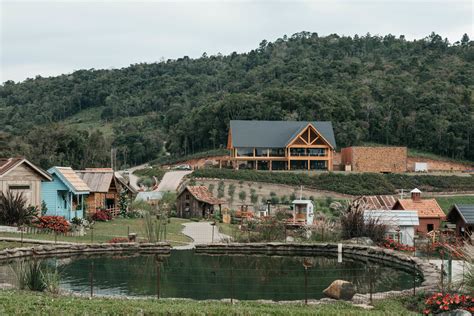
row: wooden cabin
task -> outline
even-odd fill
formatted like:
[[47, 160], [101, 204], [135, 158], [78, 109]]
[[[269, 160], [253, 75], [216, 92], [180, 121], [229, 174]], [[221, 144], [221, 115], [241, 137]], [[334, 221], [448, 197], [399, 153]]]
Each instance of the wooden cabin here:
[[466, 238], [474, 238], [474, 205], [470, 205], [454, 204], [447, 216], [447, 218], [451, 224], [452, 223], [456, 225], [456, 236]]
[[227, 147], [230, 151], [230, 162], [235, 169], [244, 168], [259, 170], [333, 170], [333, 156], [336, 146], [333, 128], [331, 122], [314, 121], [310, 122], [296, 121], [257, 121], [231, 120]]
[[84, 170], [76, 170], [76, 172], [82, 180], [86, 183], [90, 190], [90, 193], [86, 201], [88, 213], [92, 213], [102, 209], [109, 210], [114, 215], [118, 215], [119, 186], [116, 181], [113, 169], [109, 168], [87, 168]]
[[48, 170], [52, 177], [52, 181], [42, 183], [42, 199], [45, 201], [47, 209], [46, 215], [58, 216], [62, 216], [68, 220], [70, 220], [75, 217], [78, 218], [83, 218], [85, 209], [85, 198], [89, 193], [90, 190], [86, 183], [80, 178], [72, 168], [68, 167], [53, 167]]
[[177, 212], [179, 217], [186, 218], [207, 218], [214, 214], [217, 207], [219, 212], [221, 211], [221, 205], [226, 202], [214, 197], [207, 187], [203, 186], [187, 186], [178, 194], [177, 201]]
[[52, 181], [51, 175], [24, 158], [17, 157], [15, 158], [0, 158], [0, 191], [6, 193], [9, 191], [15, 194], [22, 194], [28, 205], [40, 207], [42, 202], [41, 193], [42, 183]]
[[399, 199], [394, 205], [392, 209], [395, 210], [417, 210], [419, 219], [419, 224], [416, 228], [418, 232], [425, 233], [425, 234], [432, 231], [436, 231], [440, 229], [441, 224], [446, 218], [445, 214], [435, 199], [421, 199], [421, 190], [415, 189], [410, 192], [412, 197], [409, 199]]

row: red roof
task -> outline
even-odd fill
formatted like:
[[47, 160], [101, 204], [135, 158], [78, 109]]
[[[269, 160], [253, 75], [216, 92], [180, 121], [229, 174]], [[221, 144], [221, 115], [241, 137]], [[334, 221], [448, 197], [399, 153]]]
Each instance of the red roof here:
[[399, 199], [395, 205], [394, 210], [398, 206], [404, 210], [417, 210], [419, 218], [443, 218], [447, 217], [435, 199], [421, 199], [417, 200], [409, 199]]
[[199, 201], [209, 204], [214, 205], [223, 204], [226, 202], [225, 201], [215, 198], [206, 186], [187, 186], [186, 189], [187, 190]]
[[4, 176], [6, 174], [10, 171], [23, 163], [26, 163], [30, 168], [34, 170], [38, 173], [44, 178], [50, 181], [52, 180], [51, 176], [49, 173], [33, 164], [25, 158], [21, 157], [13, 157], [11, 158], [0, 158], [0, 177]]

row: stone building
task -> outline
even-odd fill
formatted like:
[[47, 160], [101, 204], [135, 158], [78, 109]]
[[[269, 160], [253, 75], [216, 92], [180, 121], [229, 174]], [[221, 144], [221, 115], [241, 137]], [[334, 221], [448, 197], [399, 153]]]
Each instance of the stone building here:
[[407, 147], [365, 147], [354, 146], [341, 149], [341, 165], [344, 170], [360, 172], [370, 172], [393, 173], [402, 173], [407, 171]]

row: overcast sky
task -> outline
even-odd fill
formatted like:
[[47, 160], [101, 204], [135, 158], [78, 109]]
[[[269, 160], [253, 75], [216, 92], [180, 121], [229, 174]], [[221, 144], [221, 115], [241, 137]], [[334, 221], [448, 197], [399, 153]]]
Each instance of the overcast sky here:
[[439, 0], [401, 0], [291, 1], [141, 1], [27, 1], [11, 1], [1, 0], [1, 69], [0, 83], [8, 80], [21, 81], [29, 77], [58, 75], [80, 69], [118, 68], [141, 62], [155, 62], [161, 59], [176, 58], [184, 56], [199, 57], [206, 51], [208, 55], [220, 53], [245, 52], [257, 47], [261, 40], [273, 41], [280, 37], [302, 31], [317, 32], [320, 36], [335, 33], [342, 35], [366, 34], [367, 33], [383, 35], [390, 33], [397, 36], [403, 34], [409, 39], [422, 38], [434, 31], [453, 42], [458, 41], [465, 32], [473, 39], [473, 1]]

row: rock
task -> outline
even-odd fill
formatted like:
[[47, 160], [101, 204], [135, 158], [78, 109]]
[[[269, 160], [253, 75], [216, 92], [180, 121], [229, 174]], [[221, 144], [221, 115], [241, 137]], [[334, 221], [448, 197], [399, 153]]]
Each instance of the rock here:
[[368, 237], [356, 237], [348, 240], [346, 240], [343, 242], [350, 244], [355, 244], [369, 246], [373, 246], [376, 244]]
[[467, 310], [455, 309], [457, 310], [449, 311], [438, 314], [438, 316], [471, 316], [472, 314], [468, 311]]
[[331, 283], [329, 287], [324, 290], [323, 293], [327, 296], [335, 299], [350, 300], [352, 299], [356, 292], [355, 289], [354, 285], [350, 282], [342, 280], [336, 280]]
[[291, 236], [287, 236], [286, 238], [286, 242], [294, 242], [294, 238]]

